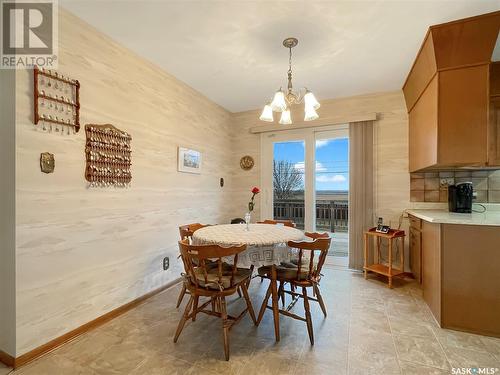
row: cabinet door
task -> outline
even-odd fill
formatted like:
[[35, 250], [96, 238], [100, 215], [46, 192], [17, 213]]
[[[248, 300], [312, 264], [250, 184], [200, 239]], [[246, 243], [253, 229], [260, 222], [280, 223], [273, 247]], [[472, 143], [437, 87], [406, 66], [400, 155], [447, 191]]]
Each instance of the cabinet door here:
[[500, 166], [500, 95], [491, 99], [490, 104], [489, 110], [490, 114], [489, 118], [488, 141], [489, 146], [488, 153], [488, 162], [489, 166]]
[[422, 281], [421, 265], [422, 263], [421, 259], [422, 255], [421, 242], [421, 232], [413, 227], [410, 227], [410, 267], [414, 277], [420, 284]]
[[441, 325], [441, 229], [440, 231], [441, 224], [430, 223], [423, 220], [422, 227], [422, 282], [423, 296], [437, 322]]

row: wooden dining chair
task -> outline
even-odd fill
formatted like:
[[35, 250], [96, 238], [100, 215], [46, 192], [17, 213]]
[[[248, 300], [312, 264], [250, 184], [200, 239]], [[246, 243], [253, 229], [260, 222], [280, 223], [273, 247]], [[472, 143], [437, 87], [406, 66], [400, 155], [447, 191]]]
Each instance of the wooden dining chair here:
[[[206, 225], [198, 223], [191, 223], [193, 224], [188, 224], [180, 226], [179, 227], [179, 231], [181, 240], [185, 240], [186, 238], [190, 243], [192, 240], [192, 236], [195, 231], [204, 227], [209, 226], [208, 224]], [[180, 293], [178, 297], [177, 302], [176, 308], [180, 308], [179, 307], [182, 302], [185, 295], [190, 293], [186, 290], [186, 288], [184, 284], [183, 283]]]
[[[246, 249], [246, 245], [227, 247], [223, 247], [216, 245], [205, 245], [197, 246], [189, 244], [187, 240], [179, 241], [179, 246], [185, 271], [184, 282], [190, 293], [190, 299], [180, 320], [174, 338], [176, 343], [186, 323], [190, 319], [194, 322], [198, 313], [202, 313], [221, 318], [222, 322], [225, 358], [229, 361], [229, 331], [248, 311], [253, 322], [257, 325], [254, 311], [248, 293], [247, 284], [251, 277], [252, 270], [237, 267], [238, 255]], [[247, 307], [236, 317], [227, 314], [226, 303], [226, 297], [235, 294], [238, 289], [242, 290]], [[233, 263], [230, 269], [223, 267], [222, 257], [233, 257]], [[199, 306], [199, 297], [208, 297], [207, 301]], [[218, 267], [207, 267], [207, 261], [215, 262]], [[205, 309], [211, 303], [211, 310]]]
[[266, 219], [263, 221], [256, 222], [259, 224], [272, 224], [277, 225], [281, 224], [285, 226], [295, 228], [296, 226], [296, 224], [291, 220], [276, 220]]
[[[319, 303], [326, 317], [326, 309], [321, 295], [318, 286], [321, 279], [321, 270], [324, 264], [331, 242], [331, 237], [318, 237], [311, 241], [289, 241], [288, 246], [299, 250], [296, 264], [291, 263], [285, 266], [283, 265], [276, 266], [276, 278], [281, 284], [288, 283], [295, 289], [301, 288], [302, 293], [298, 293], [293, 290], [288, 291], [283, 289], [281, 293], [289, 294], [294, 298], [288, 307], [280, 309], [276, 303], [273, 307], [267, 305], [272, 291], [270, 284], [268, 288], [258, 316], [257, 322], [260, 323], [266, 308], [270, 308], [275, 316], [281, 314], [306, 322], [311, 345], [314, 345], [314, 338], [312, 321], [309, 302], [314, 301]], [[298, 316], [290, 311], [300, 297], [304, 303], [305, 317]], [[272, 266], [263, 266], [258, 269], [258, 274], [266, 278], [271, 278]], [[308, 296], [307, 289], [312, 288], [317, 298]], [[318, 253], [317, 259], [314, 255]]]

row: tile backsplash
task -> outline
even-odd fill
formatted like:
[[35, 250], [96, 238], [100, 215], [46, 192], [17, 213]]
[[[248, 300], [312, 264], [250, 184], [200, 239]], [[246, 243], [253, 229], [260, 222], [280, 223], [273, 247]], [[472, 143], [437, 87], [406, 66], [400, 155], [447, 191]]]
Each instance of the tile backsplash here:
[[448, 185], [456, 184], [462, 182], [472, 182], [475, 195], [474, 202], [483, 203], [500, 203], [500, 170], [476, 170], [472, 171], [456, 170], [454, 171], [448, 171], [413, 173], [410, 174], [410, 200], [413, 202], [447, 202], [448, 198]]

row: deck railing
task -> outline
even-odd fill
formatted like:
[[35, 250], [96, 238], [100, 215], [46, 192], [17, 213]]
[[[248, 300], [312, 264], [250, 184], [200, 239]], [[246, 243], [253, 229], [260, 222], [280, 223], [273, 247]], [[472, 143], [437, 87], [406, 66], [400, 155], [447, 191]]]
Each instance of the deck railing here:
[[[323, 230], [333, 232], [347, 232], [348, 228], [348, 201], [330, 200], [316, 200], [316, 230]], [[274, 199], [274, 218], [280, 220], [289, 219], [294, 221], [297, 225], [297, 227], [302, 228], [304, 227], [304, 213], [305, 209], [303, 200], [297, 199], [278, 200]]]

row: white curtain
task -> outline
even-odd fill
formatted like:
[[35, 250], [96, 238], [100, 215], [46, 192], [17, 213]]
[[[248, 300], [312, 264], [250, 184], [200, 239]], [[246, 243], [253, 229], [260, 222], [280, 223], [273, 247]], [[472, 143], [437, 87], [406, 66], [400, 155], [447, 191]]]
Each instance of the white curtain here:
[[349, 209], [349, 220], [348, 224], [349, 236], [349, 268], [361, 270], [363, 266], [364, 231], [373, 226], [374, 222], [373, 216], [374, 204], [374, 171], [373, 154], [374, 126], [373, 121], [366, 121], [362, 122], [354, 122], [349, 124]]

